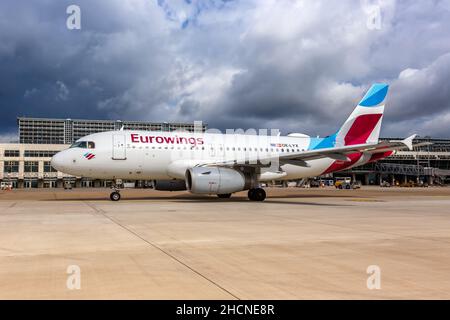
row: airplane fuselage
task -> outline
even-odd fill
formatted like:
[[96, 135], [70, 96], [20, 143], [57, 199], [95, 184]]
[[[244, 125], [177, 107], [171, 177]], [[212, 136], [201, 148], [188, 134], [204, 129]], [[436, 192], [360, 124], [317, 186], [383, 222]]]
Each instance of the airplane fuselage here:
[[[288, 164], [278, 163], [279, 157], [314, 149], [324, 143], [327, 138], [313, 138], [306, 136], [265, 136], [238, 134], [193, 133], [134, 131], [112, 131], [90, 135], [78, 140], [86, 143], [79, 146], [74, 146], [59, 154], [60, 162], [57, 157], [53, 160], [59, 170], [76, 176], [103, 179], [153, 180], [184, 179], [186, 170], [191, 167], [199, 164], [217, 163], [236, 160], [243, 161], [250, 159], [257, 160], [270, 158], [272, 160], [261, 167], [259, 181], [297, 179], [316, 176], [341, 170], [365, 163], [373, 159], [373, 155], [360, 152], [350, 155], [350, 161], [341, 161], [328, 158], [317, 159], [308, 161], [307, 166], [300, 166]], [[63, 167], [57, 163], [64, 163]]]

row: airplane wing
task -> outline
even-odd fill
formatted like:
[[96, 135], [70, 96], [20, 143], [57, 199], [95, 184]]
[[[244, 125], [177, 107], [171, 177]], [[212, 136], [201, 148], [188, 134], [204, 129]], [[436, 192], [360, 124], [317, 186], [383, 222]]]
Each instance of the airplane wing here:
[[[330, 158], [336, 160], [347, 161], [351, 161], [347, 155], [358, 152], [379, 153], [390, 151], [407, 149], [412, 150], [414, 147], [432, 144], [427, 142], [416, 144], [411, 143], [416, 136], [415, 134], [403, 140], [385, 141], [373, 144], [360, 144], [347, 146], [309, 150], [296, 153], [292, 153], [285, 155], [281, 153], [278, 157], [278, 161], [282, 164], [289, 164], [306, 167], [309, 167], [307, 161], [324, 158]], [[198, 164], [201, 166], [231, 166], [260, 167], [270, 167], [270, 162], [277, 159], [269, 156], [268, 157], [248, 158], [238, 158], [229, 160]]]

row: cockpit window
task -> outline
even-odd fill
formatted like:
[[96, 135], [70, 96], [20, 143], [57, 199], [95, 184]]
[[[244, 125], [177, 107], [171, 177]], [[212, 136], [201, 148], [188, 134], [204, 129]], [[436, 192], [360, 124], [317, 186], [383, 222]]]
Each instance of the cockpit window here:
[[72, 144], [70, 148], [86, 148], [86, 142], [82, 141], [78, 141], [80, 142], [74, 142], [76, 143]]
[[72, 144], [70, 148], [74, 148], [95, 149], [95, 143], [91, 141], [79, 141]]

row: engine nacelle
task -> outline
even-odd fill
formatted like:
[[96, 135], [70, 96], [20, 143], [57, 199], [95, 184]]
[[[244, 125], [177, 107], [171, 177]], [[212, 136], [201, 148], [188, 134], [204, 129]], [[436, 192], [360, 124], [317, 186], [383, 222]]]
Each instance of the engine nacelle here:
[[253, 174], [246, 174], [231, 168], [215, 167], [194, 167], [186, 171], [186, 187], [190, 192], [200, 194], [227, 194], [241, 191], [249, 189], [256, 184], [256, 176]]
[[153, 182], [154, 188], [155, 190], [162, 191], [182, 191], [186, 190], [186, 184], [184, 180], [156, 180]]

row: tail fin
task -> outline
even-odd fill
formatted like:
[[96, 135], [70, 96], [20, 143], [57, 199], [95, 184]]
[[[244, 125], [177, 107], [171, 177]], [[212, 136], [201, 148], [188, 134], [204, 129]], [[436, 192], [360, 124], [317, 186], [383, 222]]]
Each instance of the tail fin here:
[[372, 86], [346, 121], [336, 134], [336, 146], [343, 146], [370, 143], [377, 143], [379, 138], [380, 131], [384, 109], [385, 102], [388, 90], [388, 84], [373, 84]]

